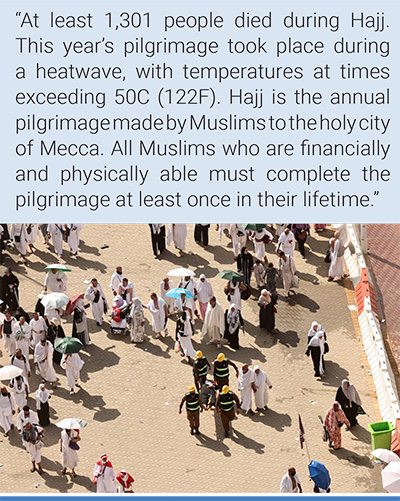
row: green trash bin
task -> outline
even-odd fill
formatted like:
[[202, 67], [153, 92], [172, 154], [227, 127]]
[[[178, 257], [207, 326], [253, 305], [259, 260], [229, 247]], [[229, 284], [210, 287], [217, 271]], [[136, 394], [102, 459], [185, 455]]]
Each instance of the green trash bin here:
[[368, 428], [371, 434], [372, 451], [376, 449], [381, 448], [389, 450], [391, 449], [391, 439], [394, 428], [390, 422], [378, 422], [376, 423], [368, 424]]

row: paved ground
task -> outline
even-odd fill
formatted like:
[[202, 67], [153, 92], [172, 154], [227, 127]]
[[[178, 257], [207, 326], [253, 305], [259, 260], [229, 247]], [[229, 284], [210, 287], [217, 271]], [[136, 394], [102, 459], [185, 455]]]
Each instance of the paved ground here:
[[381, 326], [387, 333], [394, 357], [398, 369], [400, 369], [400, 318], [399, 314], [400, 296], [400, 254], [399, 250], [400, 234], [400, 224], [391, 225], [387, 224], [370, 224], [367, 228], [368, 247], [369, 251], [368, 258], [373, 271], [375, 282], [375, 287], [380, 317], [386, 321]]
[[[225, 348], [226, 354], [236, 363], [259, 364], [269, 375], [273, 384], [268, 411], [252, 418], [240, 415], [234, 426], [233, 438], [224, 439], [220, 423], [211, 412], [201, 415], [201, 436], [190, 436], [186, 416], [178, 414], [178, 405], [192, 379], [190, 368], [173, 349], [173, 338], [157, 340], [152, 337], [150, 324], [145, 325], [149, 338], [141, 345], [129, 344], [128, 339], [110, 335], [105, 324], [101, 330], [92, 319], [90, 325], [92, 344], [83, 350], [82, 357], [86, 362], [83, 372], [83, 387], [72, 399], [67, 389], [65, 375], [57, 368], [60, 383], [51, 400], [51, 421], [73, 416], [88, 420], [89, 426], [83, 431], [77, 479], [61, 475], [61, 455], [59, 451], [59, 430], [54, 425], [48, 426], [43, 456], [44, 476], [29, 472], [30, 464], [16, 431], [0, 442], [0, 490], [7, 492], [94, 492], [91, 481], [93, 465], [105, 450], [117, 471], [125, 467], [136, 478], [135, 491], [139, 493], [210, 492], [278, 492], [282, 476], [291, 464], [297, 468], [305, 492], [312, 492], [312, 485], [308, 480], [306, 451], [300, 449], [298, 438], [298, 411], [302, 417], [311, 458], [321, 461], [330, 469], [333, 492], [381, 492], [380, 466], [373, 463], [367, 423], [381, 419], [376, 414], [364, 359], [354, 330], [347, 297], [352, 298], [350, 281], [327, 283], [327, 266], [323, 260], [331, 232], [327, 229], [322, 235], [312, 234], [307, 246], [307, 260], [302, 260], [296, 250], [295, 257], [301, 281], [297, 295], [291, 300], [280, 300], [277, 306], [277, 335], [267, 334], [258, 328], [257, 293], [246, 302], [243, 312], [247, 334], [240, 339], [242, 347], [237, 353]], [[174, 250], [166, 252], [161, 262], [152, 257], [148, 225], [84, 225], [79, 259], [65, 258], [74, 270], [68, 276], [68, 293], [72, 295], [86, 290], [83, 280], [97, 276], [110, 299], [108, 285], [115, 266], [121, 264], [125, 273], [133, 282], [138, 296], [145, 301], [168, 270], [177, 266], [190, 266], [198, 275], [203, 272], [211, 281], [217, 296], [225, 308], [227, 302], [222, 290], [225, 283], [215, 276], [220, 269], [233, 268], [233, 254], [227, 237], [220, 243], [213, 224], [208, 251], [195, 244], [191, 224], [187, 241], [189, 253], [180, 258]], [[322, 442], [319, 415], [324, 416], [334, 399], [337, 388], [344, 377], [349, 377], [358, 389], [367, 415], [359, 417], [360, 425], [353, 431], [343, 433], [343, 449], [334, 453]], [[55, 255], [46, 250], [38, 239], [38, 252], [30, 256], [28, 266], [11, 264], [21, 280], [22, 305], [31, 313], [42, 286], [44, 265], [56, 261]], [[330, 349], [327, 359], [327, 375], [323, 381], [314, 379], [311, 360], [305, 357], [307, 334], [313, 320], [317, 320], [326, 328]], [[200, 344], [198, 323], [193, 345], [203, 350], [210, 361], [216, 357], [218, 349]], [[63, 325], [68, 334], [72, 331], [69, 319]], [[31, 387], [37, 389], [38, 377], [32, 376]], [[276, 262], [273, 245], [269, 245], [270, 256]], [[8, 363], [3, 351], [0, 364]]]

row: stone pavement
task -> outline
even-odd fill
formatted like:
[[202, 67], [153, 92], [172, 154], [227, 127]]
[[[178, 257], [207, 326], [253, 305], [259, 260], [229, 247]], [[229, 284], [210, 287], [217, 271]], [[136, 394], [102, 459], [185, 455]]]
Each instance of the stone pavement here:
[[[386, 321], [381, 325], [384, 334], [387, 334], [389, 343], [392, 350], [398, 373], [400, 366], [400, 252], [400, 224], [369, 224], [367, 227], [367, 236], [369, 253], [368, 257], [370, 268], [372, 268], [380, 318]], [[397, 383], [400, 381], [397, 376]]]
[[[102, 452], [107, 452], [116, 472], [125, 467], [135, 478], [134, 490], [139, 493], [162, 493], [199, 492], [203, 493], [278, 492], [281, 478], [291, 464], [296, 467], [305, 492], [312, 492], [313, 484], [308, 481], [307, 453], [299, 447], [298, 411], [302, 417], [311, 458], [323, 462], [332, 476], [332, 492], [382, 492], [379, 466], [370, 457], [371, 446], [367, 423], [380, 419], [375, 410], [366, 366], [354, 330], [346, 293], [351, 287], [350, 281], [327, 283], [328, 265], [323, 261], [331, 231], [327, 230], [321, 234], [312, 233], [306, 244], [307, 258], [303, 261], [296, 249], [295, 260], [301, 284], [295, 297], [278, 301], [276, 321], [280, 332], [274, 336], [258, 329], [257, 291], [245, 304], [243, 311], [246, 333], [240, 340], [242, 348], [236, 352], [225, 347], [226, 355], [236, 363], [259, 364], [270, 376], [273, 386], [270, 395], [269, 410], [254, 417], [240, 416], [233, 424], [234, 434], [225, 440], [219, 419], [211, 412], [201, 414], [201, 436], [190, 436], [186, 414], [178, 415], [179, 402], [193, 380], [191, 368], [174, 350], [174, 337], [156, 340], [152, 335], [148, 312], [146, 324], [147, 340], [141, 344], [131, 344], [127, 338], [109, 334], [107, 323], [100, 328], [90, 319], [91, 344], [82, 350], [81, 355], [86, 364], [82, 372], [82, 388], [71, 399], [63, 370], [57, 368], [60, 385], [51, 393], [51, 422], [67, 417], [80, 417], [90, 423], [83, 431], [76, 479], [61, 475], [60, 430], [53, 425], [47, 427], [43, 457], [44, 476], [30, 473], [30, 461], [15, 430], [0, 441], [0, 490], [4, 492], [26, 492], [43, 493], [60, 492], [81, 493], [94, 492], [92, 477], [93, 466]], [[223, 292], [224, 282], [216, 276], [221, 269], [234, 269], [231, 245], [224, 235], [221, 242], [213, 224], [210, 230], [210, 244], [207, 250], [194, 243], [192, 225], [188, 225], [187, 254], [179, 258], [175, 249], [168, 250], [161, 261], [153, 259], [148, 225], [84, 225], [79, 259], [65, 257], [65, 262], [74, 268], [68, 275], [68, 292], [70, 296], [85, 291], [84, 280], [96, 276], [111, 301], [109, 285], [115, 266], [121, 264], [125, 275], [133, 281], [137, 295], [146, 303], [150, 293], [159, 290], [159, 283], [170, 268], [190, 266], [199, 276], [202, 272], [210, 279], [218, 300], [226, 307], [227, 301]], [[337, 388], [344, 377], [349, 377], [358, 389], [367, 415], [359, 418], [360, 425], [353, 431], [343, 432], [342, 450], [334, 452], [322, 441], [319, 415], [324, 416], [334, 399]], [[7, 260], [19, 277], [22, 304], [28, 312], [32, 311], [44, 280], [43, 265], [58, 261], [56, 257], [43, 247], [40, 236], [37, 241], [38, 251], [29, 258], [28, 266], [13, 264], [16, 254]], [[321, 381], [313, 377], [312, 362], [305, 355], [308, 331], [314, 319], [326, 328], [330, 350], [326, 358], [327, 376]], [[197, 321], [193, 347], [200, 348], [212, 362], [220, 350], [200, 343], [199, 325]], [[276, 263], [275, 246], [268, 244], [269, 257]], [[67, 335], [71, 332], [71, 318], [62, 322]], [[36, 375], [31, 377], [31, 388], [36, 389], [39, 381]], [[232, 373], [231, 385], [236, 392], [236, 379]], [[8, 363], [3, 351], [0, 364]], [[35, 406], [31, 393], [30, 406]]]

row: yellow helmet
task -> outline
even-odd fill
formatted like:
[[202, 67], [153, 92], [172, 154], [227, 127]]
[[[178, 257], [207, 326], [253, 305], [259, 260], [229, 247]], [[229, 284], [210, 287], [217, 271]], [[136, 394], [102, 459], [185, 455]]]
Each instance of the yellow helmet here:
[[221, 362], [225, 359], [225, 357], [224, 353], [220, 353], [217, 357], [217, 359], [220, 363]]
[[198, 358], [202, 358], [203, 356], [203, 354], [200, 350], [196, 352], [196, 357]]
[[192, 385], [188, 387], [188, 391], [190, 392], [194, 392], [195, 391], [195, 387]]
[[222, 392], [223, 394], [227, 394], [229, 391], [229, 386], [225, 385], [222, 387]]

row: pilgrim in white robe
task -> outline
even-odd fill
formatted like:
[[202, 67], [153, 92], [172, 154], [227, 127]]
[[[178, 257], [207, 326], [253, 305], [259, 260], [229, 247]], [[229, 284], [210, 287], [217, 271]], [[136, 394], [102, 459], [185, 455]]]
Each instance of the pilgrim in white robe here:
[[167, 332], [165, 329], [166, 322], [166, 318], [165, 311], [164, 307], [166, 303], [162, 298], [158, 297], [158, 309], [155, 305], [154, 300], [150, 300], [146, 307], [150, 312], [152, 316], [152, 328], [155, 333], [158, 334], [163, 331]]
[[[25, 256], [27, 252], [26, 245], [27, 236], [26, 229], [26, 225], [24, 224], [15, 223], [10, 225], [10, 237], [13, 241], [16, 248], [21, 255]], [[15, 238], [15, 237], [17, 237], [18, 243]]]
[[280, 492], [283, 493], [297, 493], [298, 491], [298, 485], [300, 485], [300, 481], [297, 472], [294, 476], [295, 482], [295, 487], [293, 487], [293, 484], [292, 479], [289, 474], [290, 473], [286, 473], [283, 477], [281, 481], [280, 488]]
[[[204, 275], [201, 275], [199, 280], [196, 283], [197, 297], [199, 304], [200, 313], [203, 320], [204, 321], [207, 309], [208, 303], [210, 299], [214, 295], [212, 287], [210, 282], [206, 279]], [[204, 279], [202, 282], [202, 277]]]
[[[37, 440], [34, 444], [30, 442], [25, 442], [25, 447], [27, 452], [29, 453], [31, 461], [36, 463], [36, 465], [41, 463], [42, 459], [41, 453], [42, 447], [38, 444]], [[34, 429], [35, 433], [41, 433], [45, 430], [43, 428], [39, 426], [35, 426]]]
[[97, 477], [96, 486], [97, 486], [96, 493], [117, 493], [117, 487], [115, 484], [115, 475], [113, 467], [109, 461], [104, 465], [100, 460], [95, 466], [93, 475]]
[[209, 303], [207, 307], [206, 313], [202, 329], [202, 340], [206, 340], [206, 342], [208, 338], [210, 343], [215, 343], [219, 344], [224, 335], [225, 327], [224, 312], [222, 307], [218, 301], [214, 307]]
[[67, 380], [67, 384], [69, 388], [73, 389], [78, 382], [80, 378], [80, 372], [84, 364], [80, 357], [78, 353], [73, 353], [71, 354], [64, 354], [61, 361], [60, 365], [66, 372]]
[[[21, 433], [23, 428], [28, 421], [32, 424], [38, 424], [38, 420], [36, 414], [31, 410], [29, 410], [29, 414], [26, 418], [23, 410], [22, 410], [18, 413], [17, 418], [17, 429], [19, 433]], [[22, 438], [22, 443], [24, 447], [26, 447], [26, 443]]]
[[62, 464], [63, 468], [66, 468], [71, 470], [77, 467], [79, 461], [78, 457], [77, 450], [73, 449], [69, 446], [71, 438], [78, 438], [78, 433], [74, 430], [70, 430], [70, 436], [64, 428], [61, 433], [61, 440], [62, 460]]
[[258, 260], [263, 261], [265, 257], [266, 251], [265, 242], [264, 244], [263, 238], [266, 236], [270, 237], [269, 238], [271, 242], [273, 238], [273, 237], [271, 233], [266, 230], [266, 227], [252, 233], [252, 238], [254, 245], [254, 249], [256, 257]]
[[288, 294], [292, 286], [292, 282], [294, 274], [296, 270], [293, 257], [286, 255], [286, 261], [281, 257], [278, 258], [278, 269], [281, 273], [283, 279], [284, 291]]
[[189, 291], [193, 297], [193, 298], [186, 297], [186, 306], [191, 309], [193, 313], [196, 311], [195, 301], [194, 297], [197, 295], [195, 295], [195, 291], [196, 285], [194, 279], [190, 277], [189, 280], [184, 279], [186, 278], [181, 278], [181, 279], [178, 285], [178, 288], [182, 288]]
[[48, 225], [47, 230], [51, 235], [51, 237], [54, 247], [54, 249], [57, 255], [61, 257], [63, 252], [63, 225], [61, 224], [56, 224], [52, 223]]
[[280, 236], [283, 232], [285, 227], [285, 224], [275, 224], [276, 228], [276, 235], [278, 238], [278, 240]]
[[82, 224], [78, 224], [74, 223], [76, 224], [67, 224], [67, 227], [70, 231], [67, 240], [67, 242], [70, 248], [71, 253], [78, 255], [76, 254], [78, 254], [79, 242], [80, 244], [79, 236], [82, 229]]
[[53, 364], [53, 355], [54, 349], [50, 341], [46, 341], [45, 345], [38, 343], [35, 348], [34, 355], [34, 362], [38, 365], [40, 372], [41, 377], [46, 381], [51, 382], [55, 382], [57, 379]]
[[235, 305], [236, 309], [241, 311], [242, 309], [241, 291], [239, 283], [238, 283], [234, 286], [232, 282], [230, 282], [230, 287], [233, 291], [233, 293], [229, 294], [228, 298], [230, 305]]
[[63, 314], [63, 310], [61, 309], [45, 308], [45, 312], [44, 313], [45, 317], [50, 321], [54, 319], [54, 318], [57, 319], [58, 323], [61, 324], [61, 315]]
[[112, 290], [114, 295], [118, 295], [119, 287], [122, 283], [122, 280], [127, 277], [125, 277], [122, 272], [120, 274], [116, 271], [115, 270], [111, 278], [110, 287]]
[[[257, 391], [254, 393], [254, 397], [255, 403], [257, 409], [262, 409], [267, 406], [269, 399], [269, 392], [268, 390], [272, 385], [271, 381], [267, 374], [258, 367], [260, 366], [255, 366], [254, 369], [254, 383]], [[255, 371], [259, 370], [258, 375]]]
[[[331, 261], [329, 271], [329, 277], [343, 277], [345, 273], [345, 265], [343, 252], [344, 250], [343, 242], [338, 238], [330, 238], [329, 243], [331, 250]], [[332, 249], [332, 244], [335, 239], [333, 247], [333, 252]], [[343, 254], [340, 256], [337, 254]]]
[[38, 225], [36, 224], [27, 224], [26, 227], [26, 243], [30, 246], [34, 246], [38, 232]]
[[19, 368], [23, 371], [22, 375], [26, 378], [28, 378], [28, 373], [31, 373], [30, 368], [29, 361], [22, 355], [21, 359], [19, 359], [14, 355], [10, 357], [10, 361], [9, 364], [15, 366]]
[[129, 304], [131, 304], [133, 299], [135, 296], [135, 290], [132, 282], [128, 282], [126, 286], [121, 283], [119, 286], [118, 295], [119, 295]]
[[47, 291], [56, 292], [63, 292], [67, 290], [67, 277], [64, 272], [55, 270], [55, 273], [51, 270], [47, 272], [44, 283], [44, 285]]
[[[104, 308], [108, 309], [108, 305], [107, 300], [102, 290], [101, 286], [98, 281], [96, 287], [91, 283], [85, 294], [85, 298], [90, 301], [92, 310], [93, 317], [94, 317], [97, 323], [101, 325], [103, 320]], [[98, 301], [94, 302], [96, 295], [97, 290], [100, 293]]]
[[168, 229], [167, 245], [170, 246], [173, 241], [176, 248], [181, 251], [185, 251], [185, 247], [187, 232], [187, 228], [186, 224], [169, 224]]
[[144, 313], [142, 304], [139, 298], [135, 297], [133, 300], [133, 302], [130, 314], [132, 321], [131, 320], [130, 334], [131, 342], [143, 342], [144, 340], [145, 329], [144, 322]]
[[18, 322], [14, 325], [13, 330], [15, 335], [16, 345], [18, 349], [21, 349], [22, 353], [25, 357], [29, 365], [29, 350], [31, 334], [31, 331], [28, 323], [20, 324], [22, 323]]
[[231, 224], [229, 228], [229, 232], [232, 239], [233, 251], [235, 260], [241, 252], [242, 248], [246, 245], [247, 240], [247, 236], [245, 231], [242, 225], [238, 224]]
[[14, 377], [11, 381], [12, 387], [12, 391], [17, 408], [20, 410], [27, 404], [27, 391], [29, 395], [29, 386], [28, 379], [22, 376], [20, 381], [17, 381]]
[[[188, 298], [185, 298], [183, 301], [180, 297], [175, 300], [174, 305], [174, 310], [180, 313], [184, 311], [186, 311], [189, 315], [192, 322], [194, 320], [193, 316], [193, 312], [192, 305], [190, 305], [190, 302]], [[186, 310], [183, 308], [187, 308]]]
[[42, 338], [46, 337], [47, 330], [47, 326], [45, 321], [43, 317], [39, 316], [37, 321], [33, 317], [30, 322], [31, 334], [32, 338], [31, 343], [32, 348], [35, 349], [36, 345], [39, 343]]
[[295, 248], [295, 237], [294, 235], [290, 230], [287, 235], [284, 231], [281, 235], [278, 240], [277, 248], [277, 252], [282, 251], [286, 254], [290, 256], [293, 256], [293, 252]]
[[192, 332], [192, 328], [190, 320], [187, 315], [184, 322], [184, 326], [183, 335], [179, 331], [179, 340], [180, 344], [185, 356], [189, 357], [193, 359], [196, 357], [196, 353], [193, 347], [191, 339]]
[[10, 393], [4, 394], [0, 392], [0, 427], [3, 428], [5, 434], [9, 432], [13, 423], [13, 410], [15, 413], [16, 408], [13, 397]]
[[251, 409], [252, 405], [252, 396], [253, 392], [252, 383], [254, 383], [254, 373], [253, 369], [248, 368], [247, 372], [245, 374], [242, 368], [240, 368], [239, 371], [238, 385], [238, 389], [241, 394], [241, 409], [247, 413]]
[[161, 280], [160, 287], [160, 295], [161, 297], [166, 303], [169, 311], [172, 312], [174, 305], [175, 299], [167, 296], [166, 295], [167, 293], [174, 288], [175, 288], [175, 284], [172, 280], [168, 279], [168, 282], [162, 281]]

